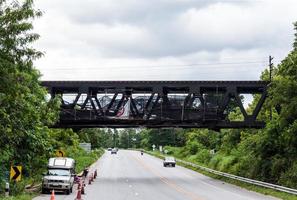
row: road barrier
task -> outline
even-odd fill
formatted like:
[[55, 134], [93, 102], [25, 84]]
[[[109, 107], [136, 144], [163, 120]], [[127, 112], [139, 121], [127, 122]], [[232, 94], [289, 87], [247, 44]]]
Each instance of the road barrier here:
[[[265, 182], [260, 181], [242, 177], [227, 173], [223, 172], [222, 172], [205, 167], [189, 162], [183, 160], [177, 159], [176, 160], [176, 161], [185, 165], [186, 165], [197, 168], [204, 171], [221, 176], [236, 180], [254, 185], [260, 186], [284, 192], [291, 194], [297, 195], [297, 190], [295, 189], [282, 186]], [[155, 155], [148, 152], [146, 152], [152, 155]], [[163, 155], [162, 157], [164, 157]]]
[[222, 172], [208, 168], [194, 164], [195, 163], [192, 163], [178, 159], [175, 159], [179, 162], [193, 167], [198, 168], [204, 171], [225, 177], [247, 183], [260, 186], [267, 188], [273, 189], [284, 192], [292, 194], [297, 195], [297, 190], [295, 189], [290, 188], [282, 186], [269, 183], [255, 180], [238, 176], [231, 174]]

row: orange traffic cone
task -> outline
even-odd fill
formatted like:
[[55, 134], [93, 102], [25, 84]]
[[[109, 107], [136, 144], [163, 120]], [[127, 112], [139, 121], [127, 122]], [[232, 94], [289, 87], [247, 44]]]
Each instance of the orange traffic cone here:
[[96, 179], [97, 175], [97, 168], [94, 173], [94, 179]]
[[78, 190], [77, 196], [75, 200], [82, 200], [81, 195], [81, 190]]
[[55, 193], [53, 189], [52, 192], [50, 200], [55, 200]]
[[83, 183], [81, 189], [81, 194], [85, 194], [84, 185]]
[[79, 182], [78, 185], [77, 189], [79, 190], [81, 186], [81, 182]]
[[92, 172], [91, 176], [91, 180], [93, 183], [94, 179], [94, 174]]
[[91, 185], [91, 177], [89, 177], [89, 185]]

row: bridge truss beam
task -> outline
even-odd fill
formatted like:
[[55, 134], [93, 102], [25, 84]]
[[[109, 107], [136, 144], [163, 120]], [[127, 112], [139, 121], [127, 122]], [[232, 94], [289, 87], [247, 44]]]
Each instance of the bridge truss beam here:
[[[47, 88], [52, 98], [58, 97], [61, 98], [61, 106], [60, 121], [54, 126], [59, 128], [110, 127], [115, 128], [138, 127], [160, 128], [165, 127], [198, 128], [208, 128], [217, 130], [223, 128], [260, 128], [264, 127], [265, 123], [256, 119], [267, 96], [267, 88], [268, 82], [260, 81], [45, 81], [41, 84]], [[246, 94], [253, 94], [259, 100], [254, 110], [247, 112], [244, 106], [242, 97]], [[237, 107], [243, 117], [242, 121], [234, 121], [227, 115]]]

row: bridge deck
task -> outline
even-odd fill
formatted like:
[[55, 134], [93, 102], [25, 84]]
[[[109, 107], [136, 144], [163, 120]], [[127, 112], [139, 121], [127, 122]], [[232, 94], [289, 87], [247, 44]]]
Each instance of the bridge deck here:
[[[43, 81], [42, 85], [46, 87], [53, 98], [59, 95], [62, 101], [60, 120], [56, 127], [144, 127], [153, 127], [157, 128], [164, 127], [201, 128], [210, 128], [214, 129], [227, 128], [262, 128], [264, 123], [256, 120], [267, 95], [267, 90], [268, 82], [262, 81]], [[257, 94], [260, 96], [258, 104], [252, 113], [248, 113], [243, 106], [242, 98], [242, 94]], [[239, 109], [243, 117], [243, 121], [230, 121], [228, 115], [236, 107]]]

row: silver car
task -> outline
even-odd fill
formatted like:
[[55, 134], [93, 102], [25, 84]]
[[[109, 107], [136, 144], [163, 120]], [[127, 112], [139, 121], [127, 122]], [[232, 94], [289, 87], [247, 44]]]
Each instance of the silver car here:
[[174, 157], [165, 157], [163, 162], [163, 166], [165, 167], [170, 166], [175, 167], [176, 163], [176, 161]]

